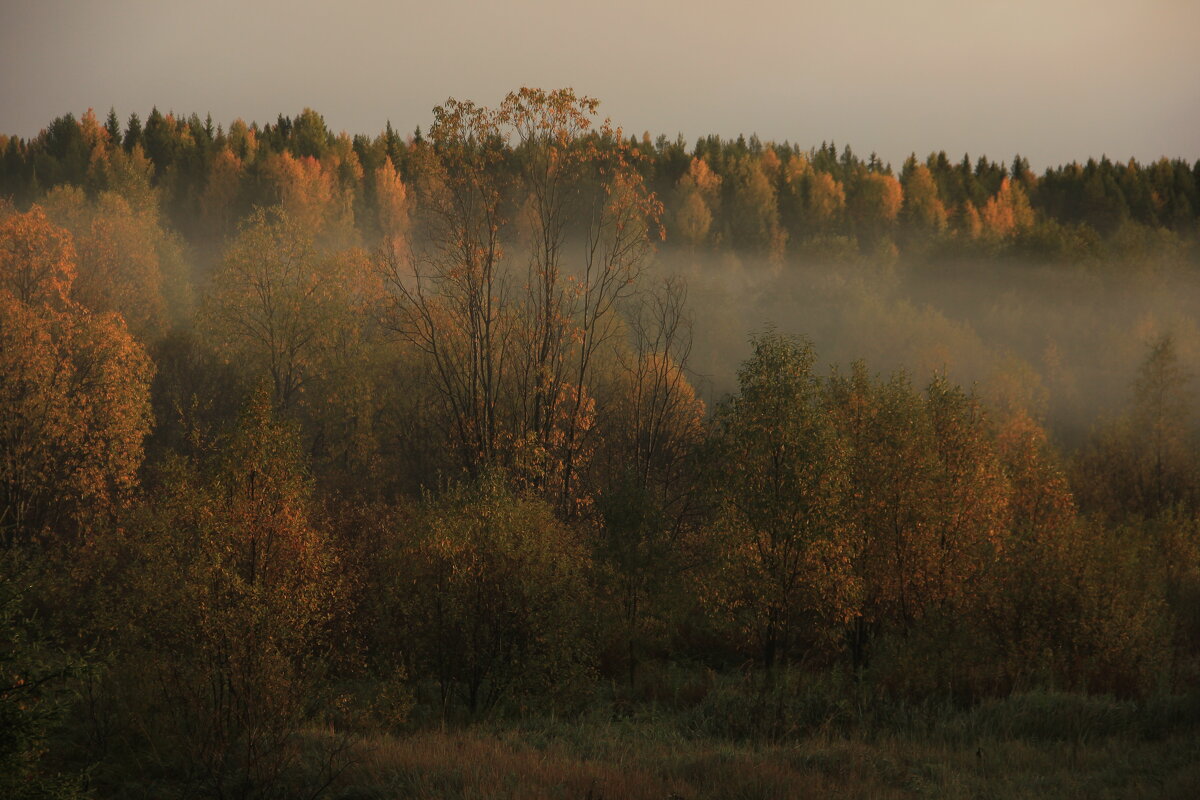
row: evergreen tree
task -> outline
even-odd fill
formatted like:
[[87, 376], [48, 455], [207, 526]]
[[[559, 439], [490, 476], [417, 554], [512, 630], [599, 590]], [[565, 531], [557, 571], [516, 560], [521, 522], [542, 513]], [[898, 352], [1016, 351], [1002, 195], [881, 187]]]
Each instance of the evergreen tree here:
[[141, 121], [138, 114], [135, 112], [130, 115], [126, 128], [123, 141], [124, 148], [127, 152], [131, 152], [135, 146], [142, 143], [143, 134]]
[[110, 148], [115, 148], [121, 145], [121, 129], [119, 121], [114, 108], [110, 107], [110, 111], [107, 118], [105, 128], [108, 134]]

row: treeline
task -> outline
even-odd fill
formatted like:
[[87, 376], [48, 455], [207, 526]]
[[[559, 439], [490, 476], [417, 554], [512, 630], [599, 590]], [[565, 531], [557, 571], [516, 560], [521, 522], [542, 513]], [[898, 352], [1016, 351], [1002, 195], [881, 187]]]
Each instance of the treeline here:
[[[663, 203], [668, 243], [693, 248], [730, 249], [779, 261], [794, 258], [845, 260], [897, 251], [924, 258], [1007, 253], [1021, 258], [1062, 262], [1132, 256], [1145, 249], [1168, 253], [1194, 241], [1200, 212], [1200, 164], [1164, 158], [1147, 164], [1100, 159], [1048, 168], [1039, 177], [1019, 154], [1008, 164], [983, 157], [954, 159], [943, 151], [906, 159], [898, 172], [872, 154], [867, 160], [830, 142], [805, 151], [795, 144], [706, 136], [694, 143], [646, 135], [628, 138], [628, 146], [638, 154], [638, 172]], [[134, 172], [157, 189], [171, 226], [195, 245], [222, 241], [253, 207], [281, 203], [304, 207], [312, 221], [322, 220], [370, 242], [385, 232], [394, 214], [396, 182], [412, 183], [429, 143], [419, 130], [402, 137], [390, 125], [378, 136], [334, 134], [315, 110], [261, 125], [237, 120], [227, 130], [209, 117], [164, 115], [155, 107], [144, 122], [134, 112], [123, 126], [112, 110], [103, 125], [90, 109], [80, 120], [64, 114], [31, 140], [0, 136], [0, 193], [23, 207], [56, 185], [80, 186], [90, 196], [121, 188]], [[487, 168], [511, 174], [520, 173], [522, 156], [515, 148]]]
[[[1020, 393], [993, 405], [942, 377], [919, 387], [903, 374], [882, 378], [861, 363], [823, 375], [805, 341], [768, 331], [755, 336], [732, 397], [707, 410], [691, 384], [686, 286], [646, 271], [663, 229], [711, 220], [687, 245], [753, 247], [738, 203], [715, 205], [742, 169], [764, 178], [771, 158], [820, 185], [870, 184], [898, 205], [894, 225], [917, 225], [912, 196], [880, 166], [740, 145], [680, 161], [665, 207], [654, 187], [668, 150], [630, 140], [597, 118], [595, 101], [566, 92], [518, 91], [493, 108], [449, 100], [421, 140], [332, 138], [316, 116], [227, 132], [152, 115], [145, 128], [63, 123], [79, 141], [35, 172], [62, 182], [0, 207], [0, 721], [0, 792], [6, 796], [293, 796], [331, 785], [350, 737], [412, 725], [609, 707], [618, 715], [655, 702], [666, 670], [750, 671], [765, 689], [730, 724], [771, 734], [792, 730], [786, 697], [767, 690], [782, 675], [840, 674], [871, 697], [948, 698], [965, 703], [1034, 686], [1133, 696], [1193, 690], [1200, 670], [1200, 474], [1187, 371], [1168, 336], [1148, 353], [1126, 412], [1105, 423], [1079, 453], [1058, 453]], [[980, 219], [1027, 194], [999, 166]], [[7, 151], [36, 155], [74, 136], [61, 131]], [[850, 199], [836, 224], [861, 225]], [[900, 231], [854, 227], [855, 239]], [[960, 236], [947, 211], [943, 236]], [[214, 153], [204, 170], [189, 155]]]

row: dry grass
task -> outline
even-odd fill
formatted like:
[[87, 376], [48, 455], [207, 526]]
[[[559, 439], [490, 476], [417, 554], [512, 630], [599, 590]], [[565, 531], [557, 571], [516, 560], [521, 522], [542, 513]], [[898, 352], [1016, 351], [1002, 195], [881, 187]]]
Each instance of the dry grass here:
[[354, 763], [333, 795], [342, 798], [542, 798], [693, 800], [704, 798], [890, 798], [894, 797], [1007, 798], [1044, 797], [1115, 798], [1194, 798], [1200, 795], [1200, 738], [1183, 734], [1152, 742], [1113, 737], [1095, 741], [1053, 742], [1012, 739], [987, 739], [968, 745], [888, 735], [874, 739], [817, 735], [785, 745], [734, 744], [711, 739], [691, 740], [664, 735], [662, 729], [639, 730], [636, 723], [538, 732], [503, 730], [424, 731], [402, 737], [380, 736], [358, 741]]

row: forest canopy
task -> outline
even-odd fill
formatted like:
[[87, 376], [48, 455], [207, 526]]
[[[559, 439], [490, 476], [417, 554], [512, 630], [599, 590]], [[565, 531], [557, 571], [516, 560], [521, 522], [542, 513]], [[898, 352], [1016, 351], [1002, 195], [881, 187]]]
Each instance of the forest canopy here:
[[0, 136], [0, 787], [6, 797], [286, 797], [335, 791], [363, 740], [431, 727], [596, 713], [623, 719], [670, 706], [690, 735], [779, 740], [806, 729], [797, 686], [831, 685], [829, 727], [853, 704], [947, 702], [965, 708], [1035, 690], [1135, 701], [1195, 695], [1200, 677], [1200, 464], [1192, 379], [1200, 356], [1200, 162], [1091, 159], [1034, 172], [1027, 161], [914, 154], [897, 168], [838, 146], [627, 134], [575, 91], [523, 88], [491, 106], [451, 98], [414, 134], [336, 135], [313, 109], [263, 124], [169, 114], [60, 116], [33, 139]]

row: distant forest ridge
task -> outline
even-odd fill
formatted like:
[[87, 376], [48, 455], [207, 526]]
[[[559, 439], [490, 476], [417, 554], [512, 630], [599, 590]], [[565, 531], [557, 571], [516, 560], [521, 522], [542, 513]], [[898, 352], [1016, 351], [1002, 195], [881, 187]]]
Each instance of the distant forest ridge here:
[[[1008, 164], [983, 157], [952, 159], [943, 150], [921, 159], [911, 155], [897, 171], [872, 154], [864, 160], [849, 147], [827, 142], [807, 150], [793, 144], [705, 136], [690, 145], [681, 137], [626, 136], [615, 130], [581, 135], [624, 139], [646, 184], [662, 203], [659, 221], [668, 244], [710, 249], [730, 248], [776, 261], [792, 256], [837, 260], [914, 250], [924, 257], [971, 252], [1070, 262], [1162, 250], [1173, 251], [1197, 239], [1200, 204], [1200, 162], [1163, 158], [1147, 164], [1095, 159], [1048, 168], [1039, 176], [1019, 154]], [[335, 134], [313, 109], [263, 125], [236, 120], [226, 128], [208, 116], [164, 114], [155, 108], [144, 121], [134, 112], [123, 126], [113, 110], [102, 123], [91, 109], [80, 117], [60, 115], [32, 140], [0, 135], [0, 197], [26, 208], [54, 186], [75, 184], [94, 197], [108, 190], [126, 194], [137, 184], [152, 186], [171, 225], [190, 242], [224, 241], [253, 207], [282, 204], [319, 227], [332, 226], [367, 244], [384, 236], [397, 191], [414, 184], [420, 149], [431, 145], [419, 129], [405, 137], [389, 126], [378, 136]], [[505, 144], [506, 160], [494, 162], [494, 170], [518, 172], [521, 155]]]

